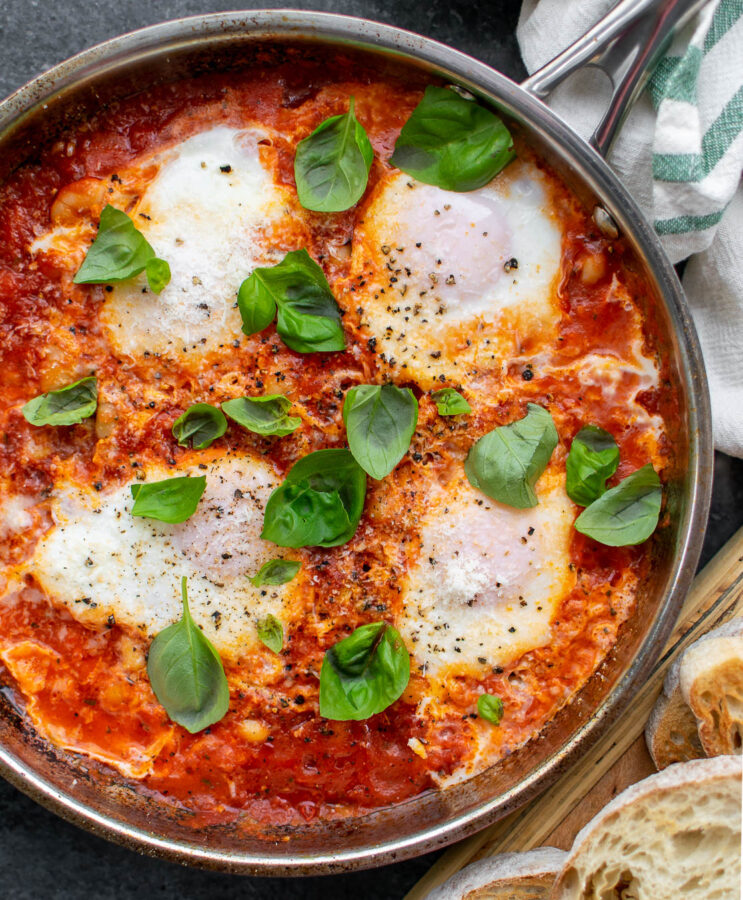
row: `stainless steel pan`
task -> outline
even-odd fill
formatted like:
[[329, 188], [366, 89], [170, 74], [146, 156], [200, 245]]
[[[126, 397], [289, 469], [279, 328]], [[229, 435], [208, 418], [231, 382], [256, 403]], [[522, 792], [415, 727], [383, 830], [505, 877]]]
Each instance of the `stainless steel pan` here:
[[[653, 573], [642, 587], [638, 610], [615, 649], [574, 701], [551, 721], [538, 738], [489, 771], [444, 792], [432, 793], [356, 820], [271, 831], [245, 825], [194, 830], [182, 816], [124, 786], [120, 777], [89, 774], [84, 759], [60, 753], [38, 739], [8, 703], [0, 710], [0, 772], [16, 786], [73, 823], [142, 852], [200, 866], [237, 872], [280, 875], [331, 872], [388, 863], [430, 850], [463, 837], [509, 813], [553, 782], [627, 706], [636, 687], [644, 680], [671, 629], [694, 572], [702, 543], [710, 495], [712, 454], [709, 400], [699, 346], [679, 282], [653, 231], [602, 157], [670, 29], [703, 4], [689, 0], [626, 0], [584, 38], [520, 86], [485, 65], [446, 46], [402, 30], [360, 19], [319, 13], [275, 10], [216, 14], [172, 21], [111, 40], [87, 51], [43, 74], [0, 104], [0, 178], [71, 121], [113, 99], [184, 74], [249, 64], [259, 46], [304, 42], [319, 52], [354, 51], [392, 68], [412, 69], [459, 84], [515, 120], [589, 207], [602, 206], [628, 241], [654, 295], [652, 310], [680, 398], [680, 416], [674, 423], [677, 460], [667, 494], [672, 524], [655, 535]], [[612, 103], [589, 146], [539, 100], [568, 74], [583, 65], [599, 65], [615, 84]]]

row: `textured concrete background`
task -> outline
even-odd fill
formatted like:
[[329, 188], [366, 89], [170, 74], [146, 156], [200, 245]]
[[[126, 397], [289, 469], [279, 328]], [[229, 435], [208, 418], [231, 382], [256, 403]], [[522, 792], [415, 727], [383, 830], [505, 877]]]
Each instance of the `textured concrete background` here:
[[[368, 872], [314, 879], [259, 879], [202, 872], [136, 855], [83, 832], [50, 814], [0, 779], [0, 899], [5, 900], [37, 900], [43, 898], [113, 900], [218, 898], [222, 900], [296, 900], [310, 898], [394, 900], [401, 897], [436, 859], [436, 854]], [[93, 3], [88, 0], [0, 0], [0, 95], [6, 95], [52, 65], [102, 40], [143, 26], [181, 16], [232, 9], [290, 6], [358, 15], [413, 30], [449, 44], [488, 63], [518, 80], [524, 75], [514, 35], [520, 0], [430, 0], [426, 3], [396, 0], [320, 0], [310, 2], [210, 4], [196, 0], [135, 0]], [[743, 462], [718, 455], [715, 476], [715, 498], [704, 553], [705, 560], [743, 523]]]
[[326, 0], [246, 3], [242, 0], [224, 3], [210, 3], [199, 0], [117, 0], [95, 3], [85, 0], [0, 0], [0, 95], [5, 95], [52, 65], [100, 41], [144, 26], [179, 17], [223, 10], [288, 7], [356, 15], [414, 31], [447, 43], [484, 61], [517, 79], [524, 75], [514, 33], [520, 0], [417, 0]]

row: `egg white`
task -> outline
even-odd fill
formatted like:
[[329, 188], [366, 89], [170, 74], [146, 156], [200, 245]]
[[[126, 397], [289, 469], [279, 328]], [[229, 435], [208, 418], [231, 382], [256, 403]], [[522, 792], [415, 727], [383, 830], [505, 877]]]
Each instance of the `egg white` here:
[[54, 602], [64, 604], [78, 621], [101, 627], [113, 620], [150, 638], [181, 617], [180, 578], [187, 576], [189, 605], [193, 618], [222, 654], [240, 658], [256, 646], [256, 621], [270, 613], [284, 622], [290, 611], [293, 585], [254, 588], [248, 579], [270, 558], [285, 556], [285, 551], [260, 538], [265, 502], [278, 481], [268, 464], [248, 456], [228, 456], [212, 461], [204, 468], [196, 466], [178, 470], [148, 467], [147, 482], [183, 475], [206, 475], [206, 487], [195, 513], [184, 523], [170, 524], [131, 515], [132, 499], [129, 485], [101, 492], [68, 483], [60, 485], [53, 496], [51, 509], [54, 525], [40, 541], [31, 559], [23, 564]]
[[262, 134], [219, 126], [186, 140], [171, 150], [161, 169], [151, 182], [132, 217], [159, 257], [169, 261], [172, 277], [170, 283], [158, 296], [148, 291], [143, 277], [118, 284], [106, 300], [101, 317], [117, 349], [128, 354], [211, 351], [241, 336], [241, 320], [235, 304], [238, 287], [257, 265], [276, 263], [281, 255], [266, 245], [261, 233], [286, 213], [288, 194], [273, 183], [270, 173], [261, 165], [257, 143]]
[[0, 504], [0, 538], [10, 537], [22, 533], [32, 527], [34, 519], [31, 511], [34, 505], [33, 497], [22, 495], [6, 495]]
[[425, 384], [440, 375], [461, 379], [468, 366], [514, 354], [527, 336], [550, 340], [561, 317], [556, 292], [561, 256], [561, 231], [551, 207], [546, 177], [530, 162], [518, 161], [499, 174], [490, 184], [473, 192], [455, 193], [417, 182], [403, 173], [393, 175], [379, 186], [354, 233], [351, 273], [354, 301], [363, 308], [362, 321], [376, 341], [376, 349], [390, 363], [411, 373]]
[[488, 667], [505, 665], [528, 651], [549, 643], [554, 612], [575, 581], [570, 566], [569, 546], [575, 509], [565, 492], [559, 474], [547, 471], [537, 484], [538, 506], [520, 511], [495, 502], [473, 488], [462, 473], [457, 474], [445, 488], [435, 489], [421, 527], [421, 544], [418, 558], [408, 577], [403, 594], [403, 613], [399, 625], [419, 671], [431, 677], [433, 683], [441, 682], [447, 673], [481, 673]]
[[[277, 263], [287, 248], [280, 248], [271, 231], [289, 217], [289, 230], [299, 228], [296, 204], [287, 189], [275, 184], [271, 174], [261, 162], [258, 143], [267, 135], [258, 129], [235, 129], [221, 124], [158, 153], [135, 161], [125, 175], [127, 184], [141, 184], [141, 192], [133, 206], [125, 190], [118, 198], [118, 181], [109, 202], [124, 209], [158, 255], [169, 263], [172, 280], [159, 295], [150, 291], [144, 274], [114, 285], [107, 295], [100, 315], [111, 342], [121, 354], [177, 354], [184, 363], [241, 337], [241, 319], [235, 303], [238, 287], [256, 266]], [[34, 252], [55, 253], [79, 267], [92, 237], [88, 222], [82, 220], [58, 227], [36, 239], [30, 249]]]

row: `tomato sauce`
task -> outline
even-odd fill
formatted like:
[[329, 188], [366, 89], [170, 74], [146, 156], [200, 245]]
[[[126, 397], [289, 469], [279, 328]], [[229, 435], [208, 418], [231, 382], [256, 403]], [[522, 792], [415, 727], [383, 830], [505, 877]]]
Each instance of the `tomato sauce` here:
[[[608, 548], [575, 533], [570, 552], [577, 583], [558, 608], [550, 643], [477, 680], [462, 677], [448, 685], [448, 716], [431, 723], [418, 715], [416, 699], [426, 691], [426, 678], [416, 674], [401, 701], [365, 722], [328, 722], [318, 712], [318, 675], [325, 649], [370, 619], [394, 615], [400, 605], [398, 582], [406, 575], [408, 527], [399, 512], [415, 504], [415, 483], [463, 458], [477, 436], [523, 415], [528, 401], [549, 407], [562, 438], [555, 455], [562, 466], [573, 435], [589, 421], [613, 432], [623, 460], [611, 484], [650, 460], [661, 473], [671, 464], [665, 441], [649, 451], [647, 430], [628, 419], [626, 401], [638, 389], [631, 375], [621, 376], [612, 399], [597, 385], [584, 384], [572, 363], [590, 351], [627, 359], [637, 336], [637, 312], [649, 304], [643, 283], [626, 264], [623, 240], [603, 237], [589, 215], [552, 175], [564, 236], [559, 296], [563, 315], [549, 356], [533, 363], [528, 342], [503, 371], [483, 372], [499, 402], [460, 425], [440, 419], [431, 398], [411, 382], [420, 403], [419, 423], [410, 453], [386, 482], [372, 486], [357, 537], [341, 548], [305, 550], [305, 564], [322, 575], [322, 589], [307, 595], [307, 621], [288, 634], [276, 672], [256, 689], [245, 661], [227, 665], [231, 708], [223, 720], [195, 736], [171, 722], [151, 691], [145, 672], [146, 643], [115, 623], [100, 631], [84, 626], [27, 580], [23, 589], [0, 600], [0, 659], [32, 722], [52, 742], [116, 768], [143, 788], [197, 813], [194, 824], [228, 822], [240, 815], [271, 826], [355, 815], [403, 801], [433, 787], [471, 752], [475, 699], [484, 690], [502, 698], [506, 711], [497, 736], [503, 754], [532, 738], [594, 673], [633, 611], [632, 591], [648, 569], [647, 547]], [[174, 143], [212, 121], [239, 125], [248, 115], [285, 135], [271, 147], [275, 180], [292, 188], [295, 142], [356, 95], [358, 114], [376, 150], [366, 196], [385, 173], [396, 136], [422, 94], [422, 83], [363, 71], [341, 56], [322, 66], [297, 59], [289, 64], [176, 82], [113, 104], [62, 137], [14, 173], [0, 191], [0, 478], [4, 495], [47, 496], [62, 475], [97, 486], [128, 482], [141, 462], [155, 458], [173, 466], [186, 452], [172, 438], [171, 425], [196, 396], [220, 400], [227, 381], [245, 393], [282, 392], [302, 400], [312, 422], [286, 442], [232, 430], [224, 439], [230, 447], [260, 453], [282, 473], [312, 449], [346, 445], [340, 407], [347, 387], [372, 380], [383, 366], [361, 325], [351, 291], [340, 295], [349, 350], [341, 354], [295, 354], [278, 339], [273, 326], [207, 358], [196, 374], [173, 358], [126, 358], [113, 352], [98, 319], [105, 288], [76, 286], [51, 263], [31, 256], [28, 245], [47, 228], [59, 190], [86, 177], [106, 179], [144, 153]], [[107, 432], [93, 419], [69, 428], [34, 428], [21, 416], [20, 405], [49, 388], [69, 359], [97, 375], [115, 415]], [[357, 210], [312, 219], [308, 250], [322, 265], [331, 284], [344, 285], [349, 262], [329, 249], [351, 239]], [[27, 557], [50, 523], [42, 504], [25, 533], [0, 538], [0, 562], [10, 566]], [[663, 376], [658, 387], [640, 398], [649, 413], [673, 411], [675, 399]], [[146, 390], [157, 379], [162, 399], [153, 407]], [[645, 348], [654, 349], [654, 335], [647, 327], [640, 335]], [[425, 756], [411, 750], [412, 737], [429, 749]]]

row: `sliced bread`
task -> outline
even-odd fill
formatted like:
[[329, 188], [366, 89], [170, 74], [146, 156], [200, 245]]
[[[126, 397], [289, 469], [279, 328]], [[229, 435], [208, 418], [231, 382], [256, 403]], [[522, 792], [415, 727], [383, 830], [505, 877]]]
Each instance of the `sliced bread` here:
[[[715, 647], [707, 647], [707, 642], [723, 638], [743, 637], [743, 618], [738, 617], [730, 620], [702, 637], [678, 657], [667, 673], [662, 691], [648, 721], [645, 731], [646, 742], [656, 767], [660, 770], [671, 764], [721, 753], [741, 752], [732, 749], [731, 741], [735, 740], [734, 734], [723, 746], [730, 749], [718, 750], [714, 753], [706, 752], [700, 737], [697, 718], [681, 688], [681, 671], [684, 666], [687, 672], [688, 695], [692, 694], [694, 678], [688, 676], [692, 670], [702, 681], [714, 702], [724, 702], [725, 686], [729, 685], [739, 698], [740, 681], [736, 681], [734, 673], [736, 669], [734, 661], [727, 657], [724, 666], [718, 666]], [[731, 701], [727, 705], [729, 719], [736, 719], [735, 704], [731, 692]], [[697, 709], [701, 712], [706, 702], [695, 691]], [[714, 727], [711, 723], [706, 729], [708, 747], [714, 746], [710, 734]], [[715, 717], [709, 709], [704, 717], [708, 722]], [[694, 662], [687, 667], [684, 662], [690, 654]], [[739, 665], [743, 673], [743, 656]], [[741, 722], [741, 710], [736, 721]]]
[[652, 711], [645, 728], [645, 738], [649, 752], [657, 769], [661, 770], [672, 764], [700, 758], [704, 758], [705, 754], [698, 735], [696, 719], [681, 693], [679, 673], [681, 661], [680, 657], [669, 670], [665, 679], [663, 689]]
[[743, 636], [731, 637], [719, 637], [692, 646], [683, 656], [679, 674], [680, 688], [684, 700], [695, 717], [700, 741], [706, 755], [741, 754], [743, 743]]
[[465, 867], [429, 894], [425, 900], [548, 900], [556, 875], [567, 855], [564, 851], [549, 847], [544, 847], [521, 853], [505, 853], [480, 860]]
[[716, 900], [738, 900], [740, 893], [741, 797], [742, 762], [740, 757], [723, 756], [673, 765], [628, 788], [611, 802], [579, 832], [563, 868], [556, 881], [552, 897], [556, 900]]

